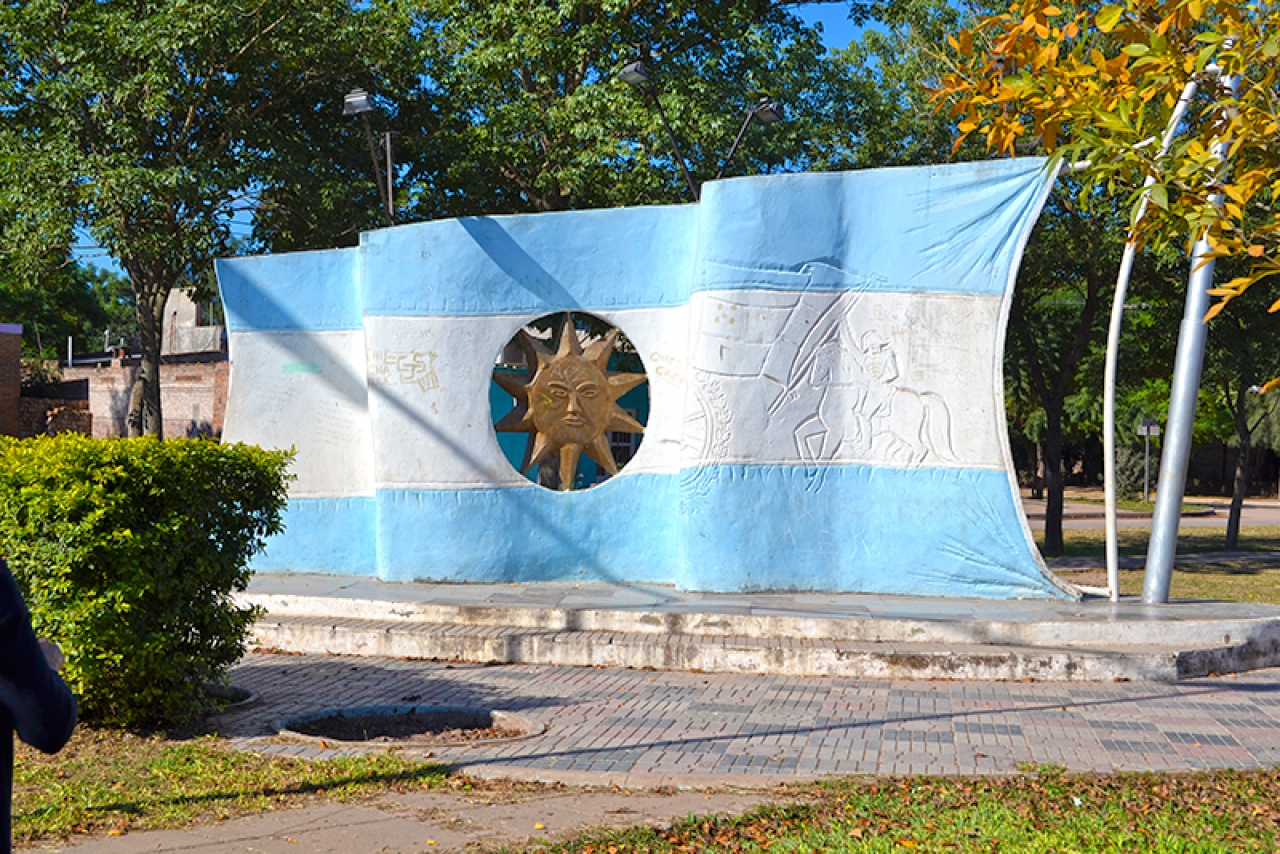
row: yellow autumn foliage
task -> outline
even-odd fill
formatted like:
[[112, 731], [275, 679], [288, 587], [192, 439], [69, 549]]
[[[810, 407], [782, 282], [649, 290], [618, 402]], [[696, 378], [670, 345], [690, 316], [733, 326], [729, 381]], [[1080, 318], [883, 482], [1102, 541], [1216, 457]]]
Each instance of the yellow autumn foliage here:
[[[1215, 288], [1215, 315], [1226, 303], [1263, 279], [1280, 274], [1280, 32], [1280, 3], [1221, 0], [1134, 0], [1102, 6], [1033, 0], [1018, 0], [1005, 13], [979, 18], [974, 26], [947, 38], [948, 70], [932, 93], [936, 103], [958, 120], [956, 148], [975, 133], [994, 152], [1012, 155], [1028, 150], [1044, 150], [1068, 162], [1089, 164], [1080, 174], [1088, 186], [1123, 196], [1137, 213], [1144, 183], [1151, 177], [1160, 197], [1133, 226], [1134, 236], [1143, 244], [1183, 243], [1188, 250], [1203, 233], [1217, 257], [1239, 257], [1249, 262], [1249, 272]], [[1180, 134], [1162, 157], [1159, 142], [1187, 82], [1195, 80], [1199, 87]], [[1226, 163], [1214, 155], [1214, 142], [1228, 142]], [[1234, 96], [1225, 83], [1236, 75], [1241, 83]]]

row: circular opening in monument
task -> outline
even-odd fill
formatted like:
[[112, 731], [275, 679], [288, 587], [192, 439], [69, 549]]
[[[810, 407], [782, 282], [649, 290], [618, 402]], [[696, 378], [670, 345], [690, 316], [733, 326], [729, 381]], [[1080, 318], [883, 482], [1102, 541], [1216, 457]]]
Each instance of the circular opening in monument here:
[[472, 744], [516, 739], [544, 733], [545, 726], [515, 713], [498, 710], [424, 706], [379, 706], [330, 709], [291, 717], [276, 723], [278, 734], [314, 741], [329, 741], [343, 743], [438, 745]]
[[633, 343], [621, 330], [597, 316], [582, 312], [564, 312], [541, 317], [524, 326], [506, 345], [495, 363], [490, 395], [495, 428], [500, 446], [513, 467], [539, 486], [562, 491], [588, 488], [612, 477], [637, 454], [649, 413], [649, 390], [644, 367]]

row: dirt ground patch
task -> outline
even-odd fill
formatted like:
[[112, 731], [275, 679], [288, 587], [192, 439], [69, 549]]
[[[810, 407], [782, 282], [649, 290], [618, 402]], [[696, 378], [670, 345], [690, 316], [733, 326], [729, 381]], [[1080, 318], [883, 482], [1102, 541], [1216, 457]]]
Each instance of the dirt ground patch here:
[[79, 854], [120, 854], [180, 850], [187, 854], [212, 854], [224, 852], [347, 854], [358, 851], [382, 854], [418, 854], [439, 851], [493, 852], [506, 846], [533, 847], [593, 828], [619, 828], [643, 825], [664, 826], [691, 815], [738, 814], [759, 805], [804, 797], [804, 787], [757, 790], [715, 789], [696, 791], [631, 791], [620, 789], [581, 789], [516, 785], [467, 791], [417, 791], [385, 794], [364, 802], [315, 804], [180, 830], [149, 831], [86, 840], [54, 849]]

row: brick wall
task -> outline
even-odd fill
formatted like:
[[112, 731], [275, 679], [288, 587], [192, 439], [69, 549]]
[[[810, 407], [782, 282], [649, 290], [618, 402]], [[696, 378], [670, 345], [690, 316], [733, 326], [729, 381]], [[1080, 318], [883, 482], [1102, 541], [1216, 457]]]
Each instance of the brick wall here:
[[20, 426], [18, 435], [23, 438], [40, 435], [54, 435], [66, 432], [77, 432], [91, 435], [93, 420], [88, 401], [27, 397], [20, 397], [19, 402]]
[[[184, 359], [163, 363], [160, 368], [161, 402], [163, 418], [163, 434], [167, 437], [206, 435], [221, 436], [224, 422], [229, 364], [224, 357], [212, 362]], [[68, 367], [63, 369], [64, 379], [87, 379], [89, 383], [89, 408], [92, 413], [93, 435], [100, 437], [127, 435], [127, 416], [131, 391], [138, 368], [136, 363], [114, 361], [110, 364]]]
[[20, 418], [19, 403], [21, 391], [21, 352], [22, 326], [14, 324], [0, 324], [0, 435], [18, 436], [20, 432]]

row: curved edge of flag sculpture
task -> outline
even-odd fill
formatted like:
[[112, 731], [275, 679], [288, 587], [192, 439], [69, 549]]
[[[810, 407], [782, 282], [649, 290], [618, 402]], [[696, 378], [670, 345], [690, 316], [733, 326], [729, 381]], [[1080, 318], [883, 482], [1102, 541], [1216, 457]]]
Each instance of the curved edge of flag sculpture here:
[[[744, 178], [708, 183], [699, 204], [444, 220], [367, 232], [355, 248], [222, 260], [217, 269], [229, 326], [231, 374], [224, 440], [297, 449], [285, 526], [254, 564], [256, 571], [364, 574], [390, 581], [501, 582], [580, 580], [669, 584], [697, 591], [830, 591], [987, 598], [1070, 598], [1078, 594], [1044, 567], [1022, 512], [1006, 434], [1002, 381], [1003, 339], [1018, 259], [1055, 177], [1042, 159], [1022, 159], [952, 165]], [[535, 485], [510, 465], [494, 433], [489, 390], [496, 357], [514, 334], [535, 318], [566, 311], [589, 312], [619, 327], [634, 345], [648, 375], [650, 408], [642, 444], [618, 475], [589, 490], [558, 492]]]

